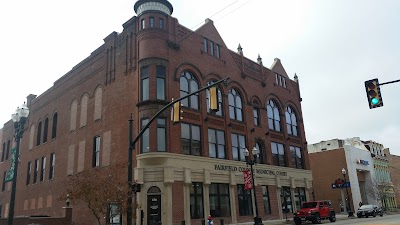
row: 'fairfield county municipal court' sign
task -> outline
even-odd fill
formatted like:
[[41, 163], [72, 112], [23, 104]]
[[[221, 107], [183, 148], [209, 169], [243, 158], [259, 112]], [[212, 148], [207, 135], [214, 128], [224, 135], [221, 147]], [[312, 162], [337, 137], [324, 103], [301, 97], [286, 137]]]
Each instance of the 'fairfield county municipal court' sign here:
[[[237, 171], [241, 172], [245, 170], [247, 170], [250, 168], [244, 167], [231, 166], [225, 165], [215, 164], [214, 167], [215, 170], [232, 171]], [[264, 169], [254, 169], [254, 172], [260, 174], [274, 175], [283, 176], [287, 176], [287, 172], [280, 171], [276, 171]]]

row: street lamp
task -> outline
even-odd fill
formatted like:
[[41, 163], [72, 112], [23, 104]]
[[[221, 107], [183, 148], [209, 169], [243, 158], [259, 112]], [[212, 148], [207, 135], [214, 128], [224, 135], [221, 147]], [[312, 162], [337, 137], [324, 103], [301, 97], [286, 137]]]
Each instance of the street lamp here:
[[26, 104], [24, 103], [21, 107], [21, 108], [18, 107], [15, 113], [11, 116], [14, 123], [14, 139], [16, 143], [16, 147], [15, 151], [14, 160], [12, 163], [11, 168], [9, 173], [12, 173], [11, 172], [13, 168], [12, 185], [10, 201], [10, 205], [8, 219], [7, 225], [13, 225], [14, 211], [15, 200], [16, 190], [16, 184], [18, 171], [19, 157], [20, 139], [22, 138], [24, 130], [24, 126], [26, 121], [26, 119], [29, 114], [29, 110]]
[[346, 190], [347, 196], [348, 210], [347, 208], [348, 213], [348, 217], [352, 217], [353, 216], [353, 212], [351, 210], [350, 200], [348, 191], [348, 187], [346, 183], [347, 183], [346, 180], [346, 171], [343, 167], [342, 172], [344, 179], [344, 183]]
[[257, 160], [258, 150], [255, 146], [252, 150], [253, 158], [254, 159], [250, 159], [249, 154], [249, 152], [247, 148], [245, 149], [244, 154], [246, 160], [246, 164], [251, 166], [250, 167], [252, 180], [252, 185], [253, 193], [255, 204], [256, 215], [254, 218], [254, 224], [257, 225], [262, 225], [262, 220], [259, 216], [258, 212], [257, 199], [255, 189], [254, 183], [255, 184], [254, 180], [253, 165], [255, 165]]

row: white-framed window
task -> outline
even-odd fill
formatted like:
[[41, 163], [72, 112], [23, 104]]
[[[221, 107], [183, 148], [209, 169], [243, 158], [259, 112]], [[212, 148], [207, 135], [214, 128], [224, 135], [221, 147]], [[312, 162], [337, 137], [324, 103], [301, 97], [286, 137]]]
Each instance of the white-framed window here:
[[93, 152], [92, 163], [92, 167], [96, 167], [100, 165], [100, 148], [101, 140], [100, 136], [95, 136], [93, 140]]

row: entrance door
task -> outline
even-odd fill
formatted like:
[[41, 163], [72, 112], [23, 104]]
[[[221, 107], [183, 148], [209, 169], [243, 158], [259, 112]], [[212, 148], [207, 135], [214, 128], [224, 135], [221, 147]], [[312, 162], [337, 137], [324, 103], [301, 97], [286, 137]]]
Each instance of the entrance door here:
[[[162, 224], [161, 219], [161, 194], [159, 188], [155, 187], [153, 187], [149, 189], [147, 199], [147, 224], [150, 225], [160, 225]], [[158, 189], [156, 190], [153, 189]]]

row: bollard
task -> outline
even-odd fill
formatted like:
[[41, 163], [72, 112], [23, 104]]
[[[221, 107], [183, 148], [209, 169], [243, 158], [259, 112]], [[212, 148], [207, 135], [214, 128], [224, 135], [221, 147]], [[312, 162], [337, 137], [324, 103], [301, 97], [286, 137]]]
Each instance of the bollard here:
[[224, 219], [220, 219], [220, 225], [224, 225]]

